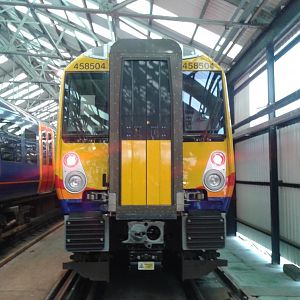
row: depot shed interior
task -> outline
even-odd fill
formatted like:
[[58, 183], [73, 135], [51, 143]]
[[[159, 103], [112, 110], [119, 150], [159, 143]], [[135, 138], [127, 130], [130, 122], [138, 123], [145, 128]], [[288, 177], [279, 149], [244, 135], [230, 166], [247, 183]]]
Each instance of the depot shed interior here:
[[239, 232], [272, 251], [271, 262], [277, 264], [282, 256], [300, 266], [300, 82], [298, 74], [300, 67], [300, 1], [296, 0], [141, 0], [32, 0], [0, 1], [0, 97], [26, 110], [38, 118], [56, 127], [60, 78], [63, 69], [72, 59], [92, 47], [108, 44], [123, 38], [159, 39], [166, 38], [175, 40], [181, 45], [184, 57], [204, 52], [212, 58], [226, 70], [234, 137], [236, 168], [236, 183], [235, 196], [228, 216], [227, 235], [234, 235]]

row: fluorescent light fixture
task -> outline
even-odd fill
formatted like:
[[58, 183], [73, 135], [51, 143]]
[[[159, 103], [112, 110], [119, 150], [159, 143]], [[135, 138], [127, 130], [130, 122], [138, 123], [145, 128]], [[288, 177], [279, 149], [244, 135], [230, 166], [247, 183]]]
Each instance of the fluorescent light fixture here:
[[2, 64], [8, 61], [8, 59], [5, 55], [1, 55], [0, 58], [0, 64]]

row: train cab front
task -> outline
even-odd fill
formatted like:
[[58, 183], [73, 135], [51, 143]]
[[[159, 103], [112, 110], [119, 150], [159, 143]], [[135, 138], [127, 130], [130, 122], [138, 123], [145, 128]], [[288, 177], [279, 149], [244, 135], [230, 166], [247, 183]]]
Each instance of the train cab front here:
[[[65, 214], [66, 250], [72, 252], [71, 261], [64, 264], [64, 268], [76, 270], [84, 277], [101, 281], [109, 281], [111, 260], [123, 262], [130, 270], [152, 271], [177, 263], [180, 268], [182, 279], [196, 278], [208, 273], [225, 262], [218, 259], [217, 249], [224, 247], [224, 221], [219, 208], [211, 205], [218, 202], [210, 201], [211, 208], [196, 204], [202, 200], [208, 201], [214, 195], [218, 196], [213, 189], [217, 184], [221, 197], [228, 178], [226, 141], [218, 152], [214, 150], [215, 145], [205, 146], [205, 155], [200, 144], [184, 145], [182, 101], [182, 53], [177, 43], [169, 40], [120, 40], [113, 45], [110, 51], [109, 62], [94, 55], [82, 55], [69, 65], [65, 72], [60, 98], [60, 117], [58, 127], [56, 189]], [[205, 157], [206, 168], [201, 165], [201, 152]], [[190, 155], [194, 155], [194, 166], [192, 162]]]

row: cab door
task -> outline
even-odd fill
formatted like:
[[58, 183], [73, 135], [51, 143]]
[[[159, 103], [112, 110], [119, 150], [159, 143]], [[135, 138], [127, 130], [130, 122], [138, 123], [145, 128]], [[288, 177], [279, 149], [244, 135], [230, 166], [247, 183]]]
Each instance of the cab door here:
[[167, 61], [161, 60], [125, 60], [123, 66], [122, 79], [123, 81], [121, 99], [120, 115], [121, 133], [120, 137], [121, 143], [121, 205], [171, 205], [171, 110], [171, 99], [170, 92], [169, 73]]

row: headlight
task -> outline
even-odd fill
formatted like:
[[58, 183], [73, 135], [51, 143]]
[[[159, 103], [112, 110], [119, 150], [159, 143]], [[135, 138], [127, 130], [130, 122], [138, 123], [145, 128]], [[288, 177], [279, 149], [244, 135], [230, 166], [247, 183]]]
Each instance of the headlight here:
[[225, 180], [224, 176], [220, 171], [212, 169], [205, 173], [203, 182], [205, 187], [210, 191], [215, 192], [220, 191], [225, 185]]
[[65, 188], [71, 193], [76, 193], [80, 192], [85, 188], [86, 184], [86, 178], [84, 174], [81, 172], [78, 171], [74, 172], [69, 172], [65, 178], [64, 185], [65, 183]]

